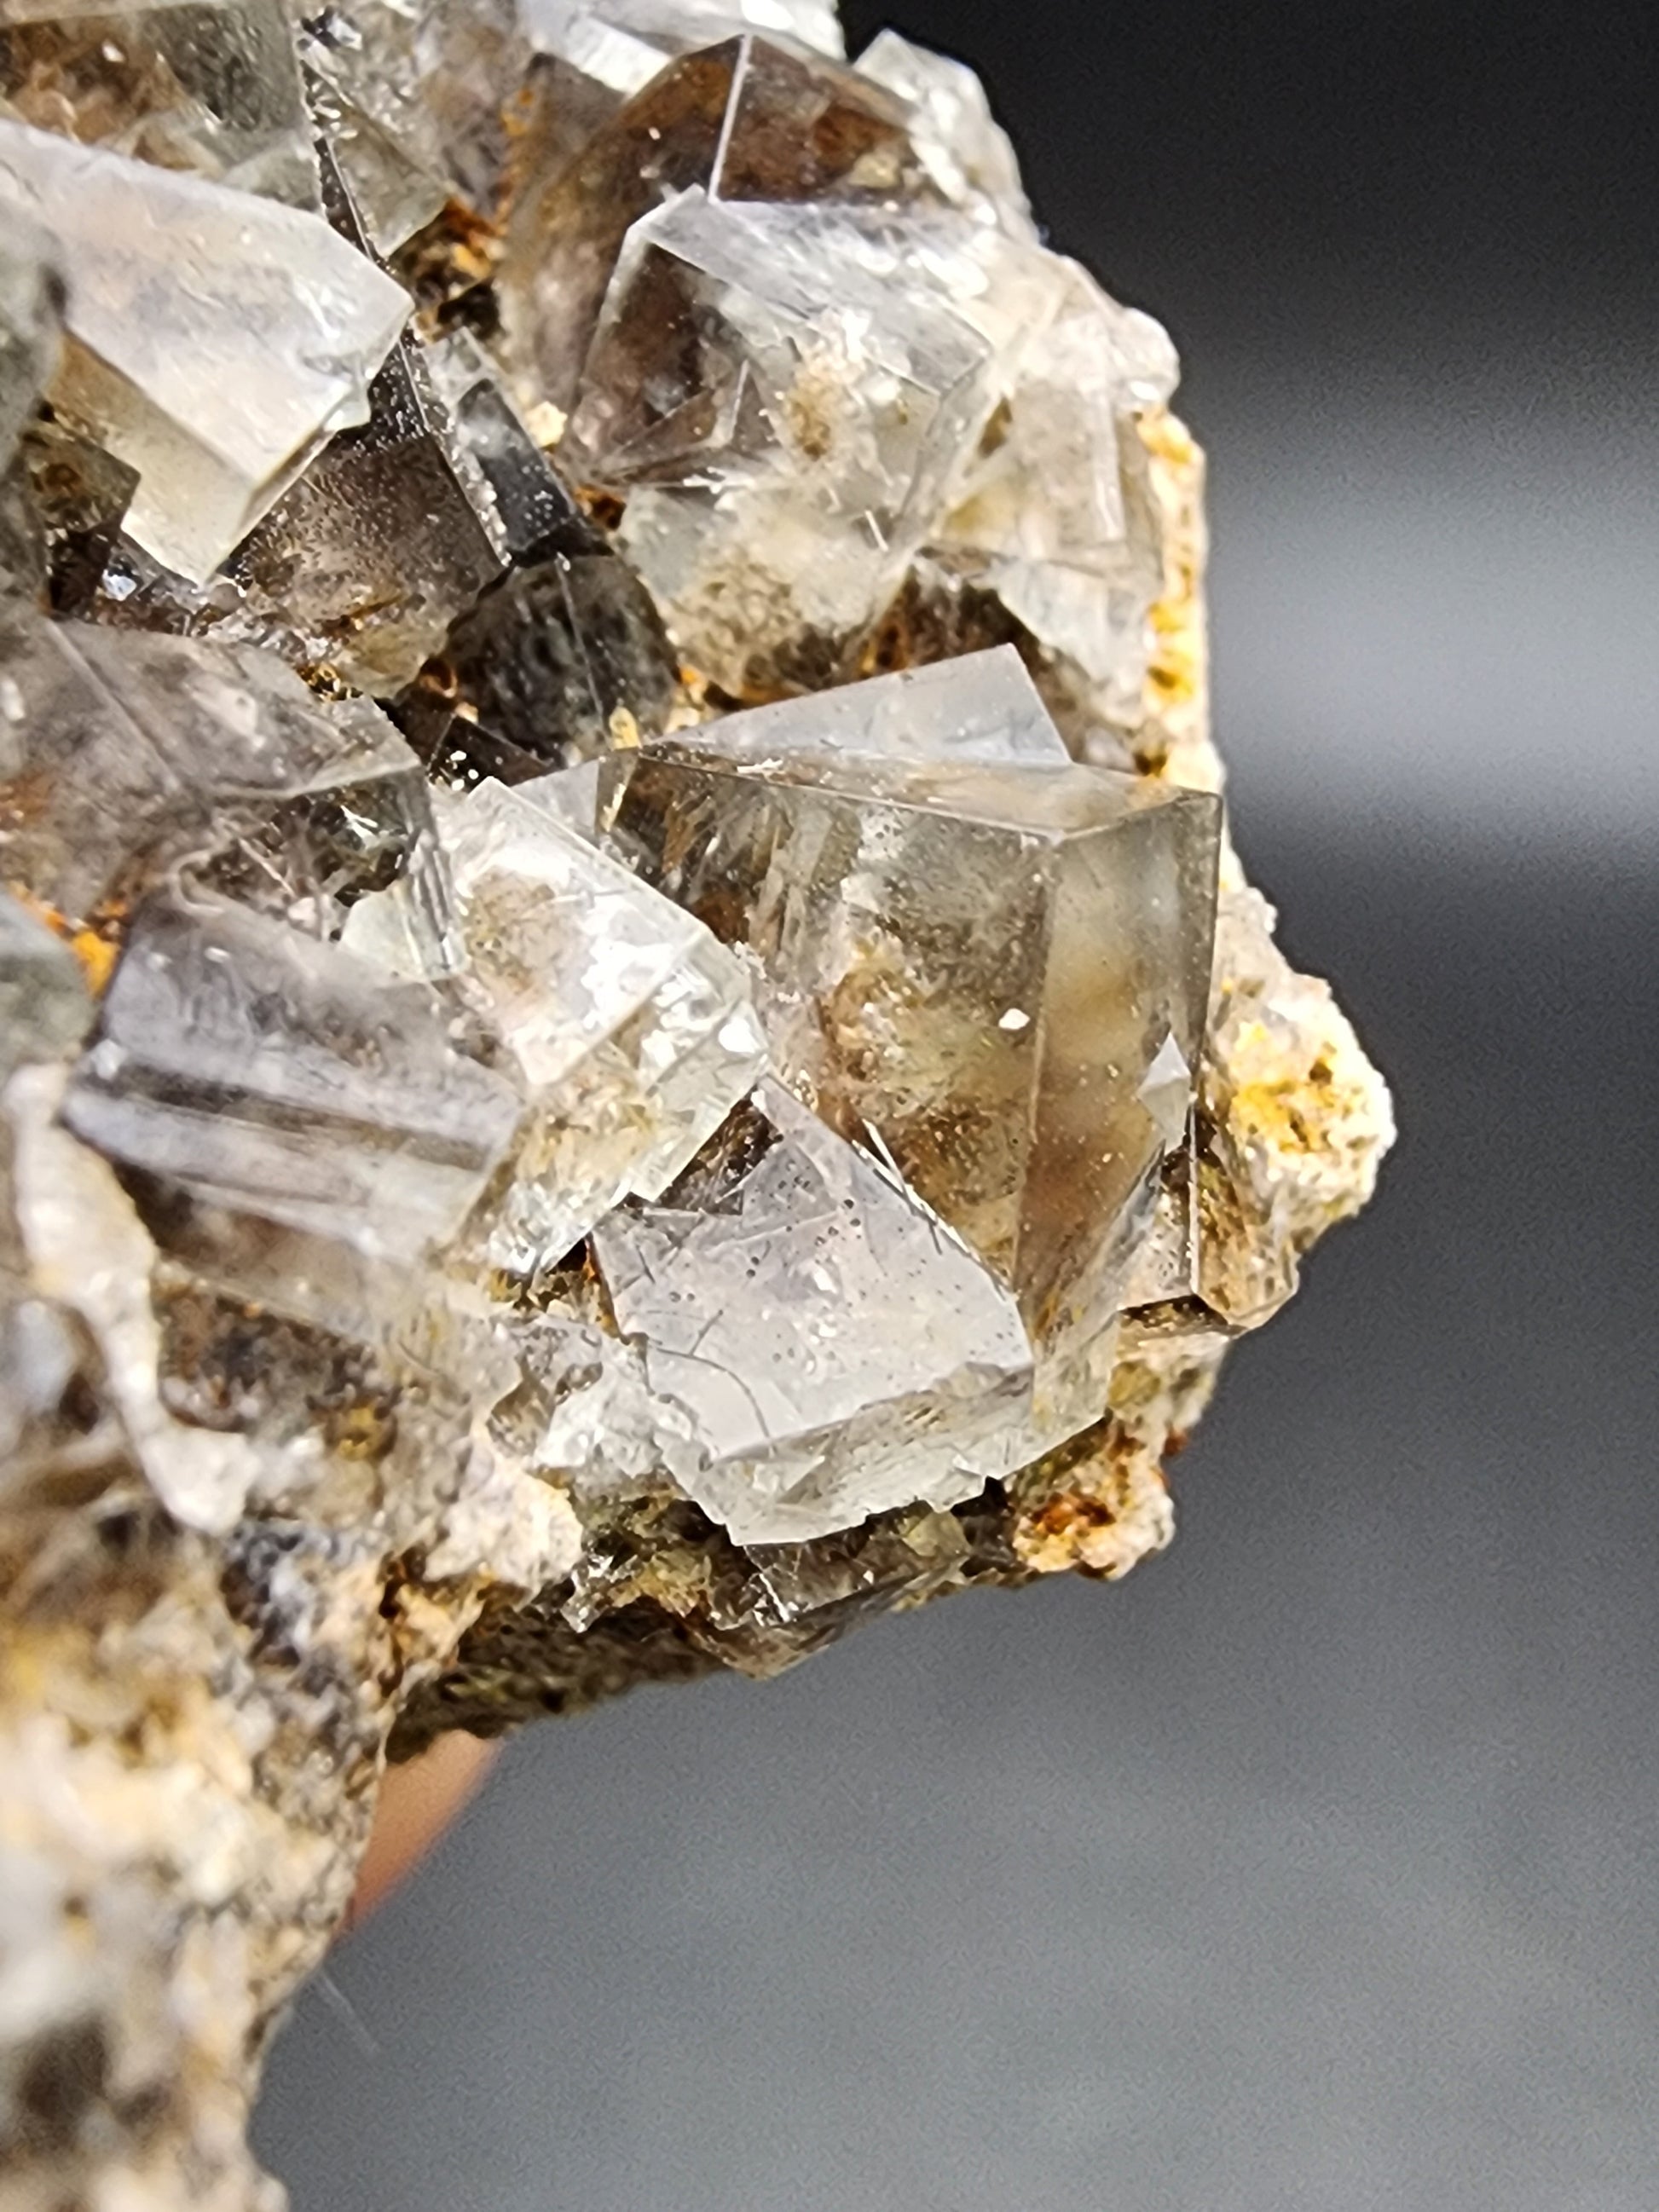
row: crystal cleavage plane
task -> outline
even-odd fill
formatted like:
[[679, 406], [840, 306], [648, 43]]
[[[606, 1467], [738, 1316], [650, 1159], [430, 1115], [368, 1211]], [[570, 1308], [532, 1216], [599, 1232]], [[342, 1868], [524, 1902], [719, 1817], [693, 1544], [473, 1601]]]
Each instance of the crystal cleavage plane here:
[[1303, 1254], [1368, 1198], [1393, 1132], [1387, 1093], [1325, 986], [1290, 969], [1231, 848], [1207, 721], [1201, 454], [1170, 408], [1177, 368], [1166, 335], [1041, 240], [1008, 143], [972, 72], [889, 31], [850, 64], [826, 0], [349, 0], [300, 17], [278, 0], [0, 0], [0, 2195], [21, 2207], [267, 2203], [242, 2125], [268, 2027], [342, 1917], [383, 1765], [457, 1724], [488, 1734], [645, 1682], [780, 1670], [877, 1613], [1069, 1570], [1112, 1580], [1171, 1539], [1164, 1464], [1202, 1412], [1228, 1348], [1292, 1295]]

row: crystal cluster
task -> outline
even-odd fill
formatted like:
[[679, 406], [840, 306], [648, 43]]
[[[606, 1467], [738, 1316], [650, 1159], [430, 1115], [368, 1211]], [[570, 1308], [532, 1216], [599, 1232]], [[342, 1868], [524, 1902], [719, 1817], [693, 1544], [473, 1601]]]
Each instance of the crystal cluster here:
[[[301, 18], [278, 0], [0, 1], [0, 2166], [15, 2160], [19, 2203], [252, 2204], [237, 2087], [262, 2027], [338, 1917], [380, 1761], [455, 1722], [489, 1730], [648, 1679], [785, 1667], [869, 1613], [1068, 1567], [1115, 1577], [1171, 1534], [1160, 1462], [1200, 1412], [1225, 1347], [1289, 1297], [1306, 1248], [1365, 1200], [1390, 1133], [1386, 1096], [1325, 988], [1290, 970], [1230, 848], [1206, 722], [1200, 456], [1170, 408], [1176, 364], [1164, 332], [1042, 241], [978, 80], [890, 32], [849, 66], [827, 0], [348, 0]], [[85, 1968], [84, 1899], [99, 1899], [100, 1972]]]

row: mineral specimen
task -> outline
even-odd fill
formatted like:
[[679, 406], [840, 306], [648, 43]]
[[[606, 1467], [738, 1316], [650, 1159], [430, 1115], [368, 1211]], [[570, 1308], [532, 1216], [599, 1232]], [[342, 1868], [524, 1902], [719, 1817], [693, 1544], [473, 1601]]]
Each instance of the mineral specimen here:
[[499, 282], [513, 357], [556, 405], [567, 405], [577, 389], [586, 349], [631, 226], [695, 185], [714, 202], [871, 204], [932, 188], [906, 131], [903, 106], [879, 87], [750, 33], [673, 60], [568, 158], [563, 148], [532, 174], [515, 202]]
[[1367, 1197], [1391, 1132], [1386, 1094], [1326, 988], [1290, 969], [1230, 847], [1206, 725], [1200, 453], [1169, 410], [1176, 364], [1164, 333], [1039, 241], [1011, 150], [972, 73], [889, 32], [848, 67], [827, 0], [348, 0], [296, 23], [273, 0], [0, 0], [0, 2203], [240, 2212], [270, 2202], [242, 2145], [252, 2066], [284, 2000], [339, 1923], [383, 1765], [456, 1723], [489, 1733], [645, 1681], [777, 1671], [880, 1611], [1068, 1569], [1114, 1578], [1172, 1535], [1161, 1462], [1201, 1413], [1226, 1348], [1290, 1297], [1304, 1250]]
[[529, 1279], [561, 1260], [632, 1193], [655, 1198], [750, 1090], [767, 1063], [744, 971], [687, 911], [650, 890], [539, 802], [535, 783], [514, 792], [489, 781], [467, 797], [440, 799], [439, 818], [461, 933], [495, 1032], [514, 1055], [533, 1106], [533, 1121], [512, 1182], [485, 1226], [488, 1261], [501, 1275]]

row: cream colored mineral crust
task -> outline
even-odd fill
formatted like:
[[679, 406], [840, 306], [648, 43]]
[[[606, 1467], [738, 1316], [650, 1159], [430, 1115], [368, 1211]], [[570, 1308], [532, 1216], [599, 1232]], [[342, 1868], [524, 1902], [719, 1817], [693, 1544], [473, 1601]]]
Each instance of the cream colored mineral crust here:
[[242, 2212], [280, 2201], [245, 2149], [245, 2124], [273, 2023], [341, 1922], [385, 1765], [457, 1723], [489, 1734], [646, 1682], [780, 1670], [880, 1612], [1066, 1570], [1115, 1579], [1172, 1537], [1164, 1465], [1201, 1414], [1228, 1349], [1292, 1294], [1303, 1254], [1367, 1200], [1393, 1132], [1387, 1094], [1326, 986], [1290, 969], [1230, 842], [1207, 714], [1201, 454], [1175, 415], [1170, 341], [1038, 237], [1010, 148], [971, 72], [887, 33], [850, 64], [823, 0], [344, 0], [298, 25], [272, 0], [137, 7], [0, 0], [0, 2212]]

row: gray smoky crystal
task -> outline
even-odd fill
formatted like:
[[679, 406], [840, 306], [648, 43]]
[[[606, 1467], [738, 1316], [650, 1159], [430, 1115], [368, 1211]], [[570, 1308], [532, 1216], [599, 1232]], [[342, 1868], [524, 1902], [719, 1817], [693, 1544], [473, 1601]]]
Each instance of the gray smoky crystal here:
[[424, 939], [442, 939], [444, 888], [434, 877], [429, 803], [417, 762], [392, 726], [366, 700], [321, 701], [283, 663], [255, 648], [45, 619], [32, 605], [0, 606], [0, 864], [11, 882], [78, 927], [115, 915], [176, 868], [320, 936], [337, 935], [352, 897], [397, 884]]
[[[604, 810], [616, 848], [645, 876], [754, 957], [765, 980], [760, 1005], [775, 1069], [836, 1128], [889, 1164], [1016, 1294], [1039, 1354], [1034, 1428], [1040, 1449], [1099, 1418], [1110, 1375], [1112, 1328], [1152, 1177], [1184, 1118], [1204, 1031], [1216, 891], [1219, 811], [1215, 800], [1080, 765], [902, 762], [821, 750], [751, 760], [675, 747], [608, 763]], [[856, 692], [833, 696], [823, 718], [832, 731]]]
[[282, 0], [154, 0], [154, 4], [78, 4], [78, 0], [7, 0], [0, 13], [0, 96], [15, 118], [63, 137], [315, 210], [319, 204], [317, 160], [289, 13]]

